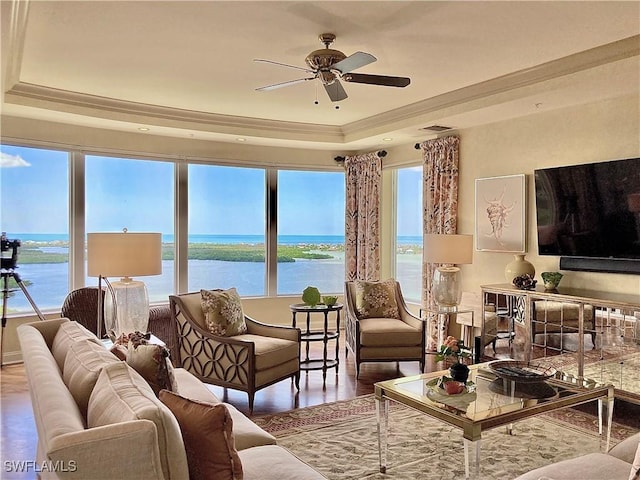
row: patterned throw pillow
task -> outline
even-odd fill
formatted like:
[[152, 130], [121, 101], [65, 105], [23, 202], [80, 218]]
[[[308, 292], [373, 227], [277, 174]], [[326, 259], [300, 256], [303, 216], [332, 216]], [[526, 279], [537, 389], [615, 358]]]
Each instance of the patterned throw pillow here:
[[147, 382], [157, 396], [162, 389], [177, 391], [177, 387], [172, 364], [169, 357], [169, 352], [167, 348], [163, 346], [155, 344], [149, 344], [145, 341], [136, 343], [135, 339], [129, 341], [126, 357], [126, 363], [139, 373]]
[[240, 298], [235, 288], [225, 290], [201, 290], [201, 302], [207, 328], [212, 334], [220, 336], [233, 336], [245, 333], [247, 329], [243, 312]]
[[382, 282], [369, 282], [358, 280], [355, 281], [356, 298], [356, 307], [358, 318], [400, 318], [395, 294], [396, 284], [395, 280], [390, 279]]

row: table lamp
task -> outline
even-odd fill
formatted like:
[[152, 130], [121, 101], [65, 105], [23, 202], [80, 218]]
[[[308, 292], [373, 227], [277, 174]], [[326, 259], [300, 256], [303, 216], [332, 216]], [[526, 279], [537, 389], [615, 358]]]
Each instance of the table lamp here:
[[434, 300], [440, 310], [445, 311], [455, 311], [460, 302], [462, 293], [460, 274], [460, 268], [455, 265], [472, 263], [473, 255], [473, 236], [457, 234], [424, 234], [424, 262], [442, 264], [435, 269], [432, 285], [432, 292]]
[[[148, 327], [149, 305], [147, 290], [144, 282], [134, 280], [130, 277], [157, 275], [162, 274], [162, 246], [160, 233], [129, 233], [125, 228], [123, 233], [88, 233], [87, 247], [88, 263], [88, 276], [99, 277], [99, 288], [101, 288], [101, 280], [105, 279], [108, 289], [105, 298], [104, 311], [99, 304], [98, 323], [98, 336], [100, 336], [103, 320], [108, 334], [113, 340], [123, 333], [130, 333], [135, 331], [146, 332]], [[107, 277], [121, 277], [120, 281], [109, 282]]]

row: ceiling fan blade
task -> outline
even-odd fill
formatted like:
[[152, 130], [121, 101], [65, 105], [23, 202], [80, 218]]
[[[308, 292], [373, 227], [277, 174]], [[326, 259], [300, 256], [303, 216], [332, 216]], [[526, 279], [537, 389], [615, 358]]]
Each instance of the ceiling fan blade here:
[[314, 71], [307, 68], [282, 63], [264, 59], [254, 59], [254, 62], [268, 63], [270, 64], [292, 68], [304, 71], [308, 73], [315, 73]]
[[374, 62], [377, 60], [373, 55], [363, 52], [358, 51], [333, 65], [332, 68], [337, 70], [342, 73], [347, 73], [364, 66]]
[[348, 96], [346, 92], [337, 78], [333, 83], [324, 85], [326, 91], [328, 95], [332, 102], [337, 102], [346, 99]]
[[315, 79], [317, 77], [310, 77], [306, 78], [303, 78], [284, 82], [265, 86], [257, 88], [256, 87], [256, 91], [268, 91], [280, 88]]
[[399, 87], [407, 87], [410, 83], [410, 78], [405, 77], [401, 77], [367, 74], [349, 73], [340, 77], [345, 81], [355, 83], [371, 84], [375, 85]]

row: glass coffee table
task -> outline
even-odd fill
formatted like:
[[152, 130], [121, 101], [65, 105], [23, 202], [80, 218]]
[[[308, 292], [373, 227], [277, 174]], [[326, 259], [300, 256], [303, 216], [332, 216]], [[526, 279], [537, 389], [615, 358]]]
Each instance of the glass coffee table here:
[[[504, 425], [510, 433], [513, 423], [540, 414], [597, 400], [598, 406], [600, 435], [606, 435], [603, 451], [609, 448], [614, 399], [614, 387], [554, 371], [549, 377], [542, 380], [520, 379], [498, 371], [487, 363], [470, 365], [470, 376], [464, 391], [456, 395], [449, 395], [435, 384], [437, 380], [449, 371], [434, 372], [375, 383], [375, 394], [378, 436], [380, 473], [386, 473], [387, 463], [387, 436], [389, 429], [389, 400], [394, 401], [417, 410], [461, 430], [464, 448], [465, 478], [480, 477], [480, 446], [483, 431]], [[470, 457], [474, 453], [474, 471], [470, 473]]]

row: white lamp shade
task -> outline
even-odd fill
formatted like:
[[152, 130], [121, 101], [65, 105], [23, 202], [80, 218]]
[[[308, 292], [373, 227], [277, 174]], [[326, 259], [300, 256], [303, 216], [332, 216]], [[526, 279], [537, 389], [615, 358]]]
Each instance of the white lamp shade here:
[[473, 236], [460, 234], [424, 234], [424, 261], [429, 263], [452, 264], [450, 265], [463, 264], [471, 264], [473, 261]]
[[88, 275], [95, 277], [99, 276], [108, 277], [126, 277], [156, 275], [162, 274], [162, 246], [160, 233], [88, 233], [87, 247], [88, 257]]

